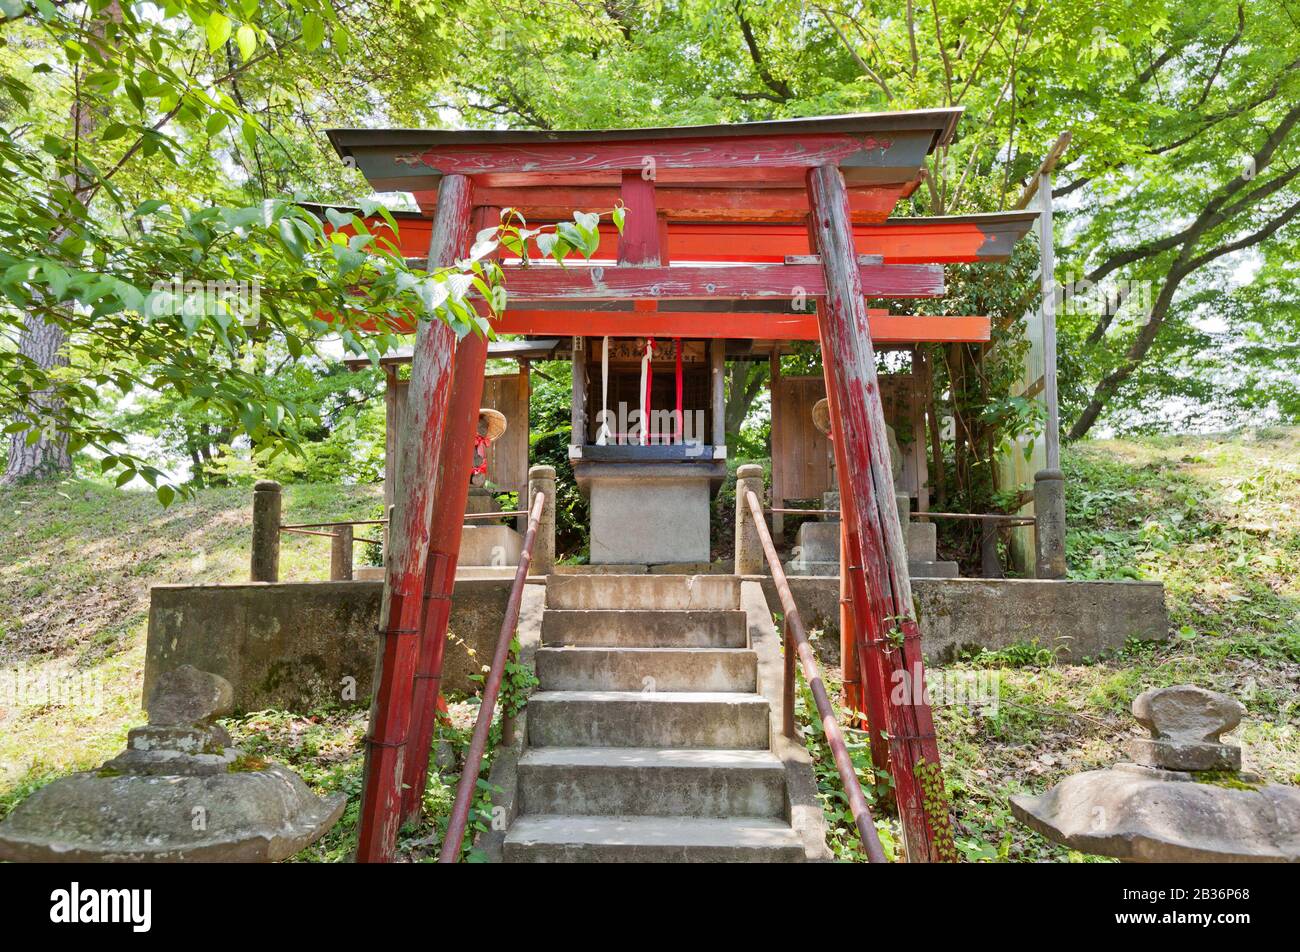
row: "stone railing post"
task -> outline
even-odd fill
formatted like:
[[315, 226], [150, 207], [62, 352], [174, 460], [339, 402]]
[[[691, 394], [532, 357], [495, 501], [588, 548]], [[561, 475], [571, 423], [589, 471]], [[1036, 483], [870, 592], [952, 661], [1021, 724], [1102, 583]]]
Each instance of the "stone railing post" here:
[[760, 538], [746, 499], [746, 492], [753, 491], [761, 501], [764, 497], [763, 468], [756, 464], [746, 464], [738, 467], [736, 487], [735, 544], [735, 574], [740, 575], [751, 575], [764, 574], [765, 559]]
[[354, 527], [350, 525], [336, 526], [331, 543], [331, 556], [330, 579], [333, 581], [353, 579], [353, 557]]
[[548, 465], [536, 465], [529, 469], [528, 509], [530, 510], [537, 491], [544, 492], [546, 499], [541, 514], [529, 569], [529, 575], [550, 575], [554, 570], [555, 560], [556, 512], [556, 469]]
[[260, 480], [254, 485], [252, 541], [250, 567], [250, 580], [256, 582], [278, 582], [278, 575], [282, 500], [280, 483], [269, 480]]
[[1035, 577], [1042, 579], [1061, 579], [1067, 576], [1066, 555], [1066, 527], [1063, 473], [1059, 470], [1044, 469], [1035, 474], [1034, 494], [1035, 508]]

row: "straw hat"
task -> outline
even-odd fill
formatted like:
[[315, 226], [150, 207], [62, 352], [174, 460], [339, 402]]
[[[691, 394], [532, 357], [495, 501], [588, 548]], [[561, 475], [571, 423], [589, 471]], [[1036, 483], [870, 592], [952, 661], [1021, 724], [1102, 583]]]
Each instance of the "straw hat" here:
[[495, 409], [481, 408], [479, 414], [480, 420], [486, 419], [487, 423], [486, 437], [490, 442], [494, 442], [502, 436], [507, 428], [507, 422], [505, 416]]
[[828, 398], [821, 398], [813, 407], [811, 413], [814, 426], [822, 433], [826, 435], [830, 434], [831, 428]]

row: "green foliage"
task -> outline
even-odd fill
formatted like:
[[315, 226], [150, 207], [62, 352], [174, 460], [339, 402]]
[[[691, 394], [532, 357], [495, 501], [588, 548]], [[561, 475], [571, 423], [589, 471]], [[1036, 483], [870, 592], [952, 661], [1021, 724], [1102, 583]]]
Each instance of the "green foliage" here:
[[[503, 673], [498, 699], [502, 718], [512, 719], [522, 712], [527, 703], [528, 697], [539, 682], [531, 668], [519, 661], [520, 645], [517, 637], [511, 640]], [[485, 664], [483, 670], [469, 676], [471, 680], [481, 685], [485, 683], [488, 671]]]
[[952, 810], [945, 784], [942, 768], [939, 764], [920, 759], [913, 766], [914, 773], [921, 786], [922, 802], [933, 836], [934, 847], [941, 862], [957, 862], [959, 855], [953, 837], [951, 814]]
[[517, 637], [512, 639], [503, 676], [499, 700], [503, 716], [512, 719], [518, 716], [527, 704], [528, 697], [540, 682], [531, 668], [520, 661], [520, 645]]
[[1054, 664], [1056, 660], [1056, 652], [1049, 648], [1043, 646], [1035, 639], [1029, 642], [1020, 642], [995, 650], [983, 648], [961, 652], [961, 660], [975, 668], [1016, 668], [1045, 667]]
[[[526, 258], [531, 250], [560, 260], [574, 251], [590, 258], [597, 240], [598, 213], [576, 211], [573, 220], [537, 229], [512, 213], [479, 234], [467, 258], [432, 272], [409, 266], [398, 246], [398, 223], [386, 209], [369, 199], [355, 212], [325, 207], [322, 217], [298, 204], [290, 181], [267, 182], [266, 167], [294, 168], [283, 142], [295, 123], [279, 107], [300, 90], [303, 70], [349, 71], [352, 26], [322, 0], [229, 6], [216, 0], [169, 0], [160, 7], [128, 0], [95, 0], [86, 8], [37, 2], [14, 7], [0, 40], [0, 231], [0, 417], [12, 420], [5, 432], [91, 451], [104, 473], [113, 472], [122, 485], [140, 476], [168, 503], [180, 486], [129, 446], [127, 434], [95, 414], [110, 399], [171, 403], [174, 413], [218, 432], [217, 456], [243, 436], [269, 464], [287, 450], [299, 454], [319, 421], [269, 367], [322, 359], [320, 345], [329, 337], [348, 354], [376, 359], [401, 341], [394, 328], [410, 320], [447, 322], [458, 335], [487, 332], [484, 313], [504, 305], [499, 266], [484, 260], [499, 244]], [[236, 186], [222, 160], [254, 169], [259, 182]], [[341, 469], [337, 459], [299, 463], [298, 471]]]
[[[865, 855], [855, 820], [810, 690], [801, 670], [797, 667], [796, 722], [811, 757], [828, 830], [828, 843], [837, 861], [863, 862]], [[863, 732], [846, 730], [846, 746], [873, 817], [887, 860], [896, 860], [899, 849], [894, 822], [881, 815], [881, 808], [890, 802], [892, 797], [892, 781], [886, 774], [877, 772], [872, 764], [869, 741]], [[830, 685], [827, 690], [836, 690], [839, 685]]]
[[[295, 856], [299, 862], [350, 862], [355, 851], [363, 775], [366, 711], [353, 708], [328, 708], [303, 714], [276, 710], [254, 712], [224, 721], [237, 745], [244, 751], [239, 769], [258, 770], [270, 763], [283, 764], [298, 773], [318, 794], [345, 793], [349, 803], [338, 823], [324, 837]], [[470, 738], [470, 731], [444, 719], [433, 742], [449, 749], [451, 765], [444, 770], [431, 763], [419, 822], [404, 828], [398, 838], [398, 853], [414, 861], [433, 861], [444, 838], [451, 812], [458, 775]], [[460, 858], [471, 863], [483, 858], [472, 846], [474, 834], [490, 822], [492, 787], [481, 780]], [[464, 714], [458, 710], [458, 721], [464, 723]], [[494, 751], [489, 747], [487, 763]]]
[[570, 560], [585, 561], [589, 518], [587, 501], [578, 489], [568, 457], [572, 428], [571, 421], [572, 399], [572, 364], [566, 360], [532, 364], [532, 390], [530, 398], [529, 443], [530, 461], [536, 465], [552, 465], [556, 471], [556, 556]]

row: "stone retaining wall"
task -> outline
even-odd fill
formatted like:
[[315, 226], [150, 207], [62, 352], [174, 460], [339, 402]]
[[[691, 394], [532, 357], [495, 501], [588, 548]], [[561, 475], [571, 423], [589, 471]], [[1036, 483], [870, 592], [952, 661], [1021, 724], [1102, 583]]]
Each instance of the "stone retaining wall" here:
[[[926, 659], [935, 664], [951, 660], [964, 649], [1001, 649], [1017, 643], [1035, 643], [1058, 650], [1058, 657], [1079, 660], [1122, 647], [1130, 638], [1142, 641], [1164, 641], [1169, 636], [1163, 586], [1160, 582], [1011, 579], [937, 579], [915, 578], [911, 580]], [[835, 577], [789, 577], [791, 590], [806, 626], [824, 630], [817, 647], [825, 656], [838, 658], [839, 614], [839, 580]], [[771, 578], [764, 578], [764, 589], [771, 606], [780, 607]]]
[[[263, 583], [193, 586], [169, 585], [152, 588], [143, 693], [146, 698], [158, 674], [185, 663], [225, 677], [234, 686], [236, 711], [281, 708], [300, 711], [334, 703], [369, 704], [382, 581]], [[458, 579], [453, 600], [444, 674], [446, 690], [468, 693], [478, 688], [468, 677], [491, 658], [503, 618], [512, 579]]]
[[[145, 698], [159, 673], [184, 663], [225, 677], [234, 686], [237, 711], [279, 708], [302, 711], [335, 703], [369, 704], [382, 582], [356, 581], [153, 587], [144, 682]], [[999, 648], [1030, 641], [1061, 650], [1062, 657], [1081, 659], [1123, 646], [1128, 639], [1163, 640], [1169, 635], [1162, 584], [1149, 582], [947, 579], [912, 580], [928, 660], [946, 662], [964, 648]], [[459, 578], [453, 598], [444, 683], [449, 691], [468, 693], [478, 686], [468, 678], [490, 659], [500, 628], [511, 583], [509, 578]], [[817, 648], [831, 661], [838, 656], [838, 580], [833, 577], [790, 577], [792, 591], [809, 628], [824, 629]], [[769, 606], [780, 606], [769, 578], [762, 579]]]

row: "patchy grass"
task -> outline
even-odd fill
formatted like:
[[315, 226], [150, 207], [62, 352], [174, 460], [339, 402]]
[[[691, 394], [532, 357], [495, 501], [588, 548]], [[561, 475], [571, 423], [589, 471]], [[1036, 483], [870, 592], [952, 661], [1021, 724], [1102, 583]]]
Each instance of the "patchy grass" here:
[[[332, 709], [302, 715], [279, 711], [262, 711], [224, 721], [236, 744], [249, 755], [292, 768], [319, 793], [346, 792], [349, 802], [342, 818], [326, 835], [297, 855], [298, 862], [345, 862], [355, 850], [364, 762], [363, 740], [367, 721], [367, 712], [353, 709]], [[448, 716], [439, 727], [435, 740], [436, 763], [432, 762], [420, 822], [405, 827], [399, 834], [397, 849], [398, 861], [434, 862], [446, 832], [456, 786], [479, 707], [476, 699], [450, 702]], [[482, 826], [490, 816], [485, 796], [481, 796], [471, 817], [472, 826], [461, 851], [462, 860], [473, 862], [483, 858], [472, 846], [473, 830]], [[480, 790], [485, 792], [491, 757], [488, 753], [480, 774]]]
[[[995, 673], [997, 708], [978, 710], [963, 706], [936, 706], [935, 715], [960, 852], [969, 860], [1078, 862], [1095, 859], [1056, 846], [1012, 820], [1007, 799], [1015, 792], [1041, 792], [1070, 773], [1109, 766], [1119, 758], [1121, 742], [1139, 731], [1128, 710], [1134, 697], [1146, 688], [1190, 682], [1237, 696], [1247, 707], [1246, 719], [1230, 738], [1243, 747], [1244, 767], [1278, 783], [1300, 783], [1300, 694], [1300, 432], [1278, 430], [1247, 434], [1094, 442], [1068, 448], [1064, 460], [1069, 511], [1069, 560], [1074, 577], [1159, 579], [1165, 583], [1171, 630], [1167, 644], [1130, 644], [1112, 656], [1081, 664], [1058, 664], [1052, 653], [1035, 644], [982, 653], [938, 670], [937, 675]], [[856, 859], [857, 837], [838, 791], [838, 778], [804, 704], [801, 711], [838, 853]], [[861, 743], [851, 750], [864, 785], [872, 776], [869, 750]], [[897, 836], [896, 820], [885, 812], [877, 819], [888, 851]]]
[[[144, 722], [141, 693], [150, 586], [160, 584], [246, 582], [251, 538], [250, 489], [208, 489], [163, 511], [151, 493], [123, 491], [90, 481], [68, 481], [56, 487], [0, 488], [0, 651], [0, 761], [0, 818], [44, 783], [75, 770], [93, 768], [123, 749], [128, 729]], [[350, 803], [341, 821], [321, 840], [298, 855], [301, 861], [343, 861], [355, 850], [367, 714], [364, 710], [334, 709], [301, 714], [263, 710], [223, 722], [248, 757], [289, 765], [319, 792], [347, 792]], [[437, 739], [440, 768], [431, 769], [422, 823], [402, 831], [398, 846], [401, 860], [432, 861], [442, 839], [479, 702], [473, 698], [452, 702]], [[381, 497], [380, 488], [306, 484], [285, 486], [284, 520], [295, 523], [371, 516]], [[329, 542], [321, 537], [283, 534], [279, 574], [285, 581], [323, 579], [329, 574]], [[484, 778], [474, 823], [485, 823], [486, 782]], [[473, 862], [481, 857], [466, 844], [461, 857]], [[493, 744], [481, 772], [486, 779]]]
[[[0, 815], [42, 782], [70, 771], [94, 767], [123, 748], [128, 728], [144, 722], [140, 700], [150, 586], [158, 584], [239, 582], [248, 579], [251, 490], [210, 488], [163, 510], [152, 493], [119, 490], [94, 482], [76, 480], [52, 486], [0, 487], [0, 712]], [[286, 486], [283, 510], [287, 521], [367, 517], [380, 497], [379, 487]], [[287, 580], [323, 579], [328, 573], [328, 539], [286, 534], [282, 540], [281, 577]]]

